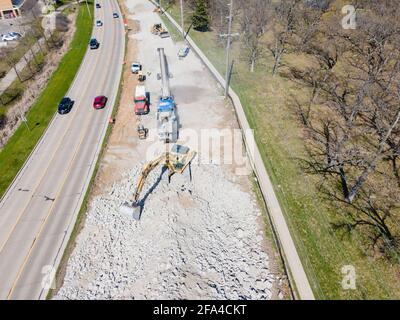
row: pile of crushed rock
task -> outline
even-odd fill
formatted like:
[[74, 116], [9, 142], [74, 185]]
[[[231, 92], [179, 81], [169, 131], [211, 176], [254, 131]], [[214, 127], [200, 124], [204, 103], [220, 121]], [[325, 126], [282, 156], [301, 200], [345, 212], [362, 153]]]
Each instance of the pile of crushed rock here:
[[192, 165], [192, 182], [187, 171], [184, 175], [175, 174], [169, 184], [166, 171], [160, 179], [161, 169], [153, 171], [149, 176], [141, 196], [145, 200], [140, 222], [119, 214], [119, 206], [132, 196], [142, 166], [137, 166], [127, 173], [124, 179], [113, 187], [108, 195], [96, 198], [92, 203], [86, 219], [85, 226], [78, 237], [76, 246], [69, 260], [63, 285], [56, 295], [55, 299], [270, 299], [274, 278], [269, 269], [268, 257], [263, 246], [263, 233], [257, 221], [261, 213], [254, 198], [222, 170], [221, 166], [211, 165]]

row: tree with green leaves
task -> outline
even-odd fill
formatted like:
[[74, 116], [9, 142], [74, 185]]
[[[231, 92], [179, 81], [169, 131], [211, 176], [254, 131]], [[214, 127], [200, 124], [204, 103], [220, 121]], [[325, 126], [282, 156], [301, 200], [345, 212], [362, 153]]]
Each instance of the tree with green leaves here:
[[194, 5], [194, 11], [192, 16], [192, 20], [193, 28], [196, 30], [201, 31], [205, 31], [209, 30], [210, 18], [208, 10], [208, 5], [207, 0], [196, 0]]

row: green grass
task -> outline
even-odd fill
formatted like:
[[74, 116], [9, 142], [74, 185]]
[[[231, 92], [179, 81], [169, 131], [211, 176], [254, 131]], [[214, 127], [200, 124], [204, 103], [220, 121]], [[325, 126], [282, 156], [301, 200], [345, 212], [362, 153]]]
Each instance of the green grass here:
[[[391, 264], [383, 259], [371, 259], [366, 255], [362, 242], [362, 235], [355, 232], [351, 236], [343, 237], [333, 231], [331, 225], [337, 218], [337, 209], [328, 204], [318, 191], [316, 177], [304, 174], [298, 159], [306, 157], [301, 129], [290, 101], [292, 94], [300, 99], [309, 93], [288, 79], [278, 76], [271, 77], [272, 57], [267, 53], [257, 66], [255, 73], [250, 73], [248, 65], [242, 59], [238, 40], [233, 43], [232, 56], [235, 62], [231, 85], [239, 96], [250, 125], [254, 130], [255, 138], [291, 232], [316, 298], [323, 299], [384, 299], [400, 297], [400, 285], [398, 280], [399, 266]], [[224, 75], [225, 57], [224, 47], [216, 43], [217, 37], [216, 32], [198, 32], [192, 29], [189, 34], [223, 76]], [[356, 290], [344, 290], [341, 286], [342, 277], [341, 268], [346, 265], [354, 265], [357, 274]], [[300, 63], [303, 58], [293, 55], [287, 57], [284, 63]], [[178, 7], [174, 6], [168, 12], [179, 22]], [[172, 29], [172, 24], [166, 22], [163, 16], [165, 26]]]
[[0, 115], [6, 115], [8, 109], [17, 102], [22, 95], [26, 87], [25, 83], [21, 83], [18, 79], [15, 79], [11, 84], [0, 96]]
[[166, 17], [162, 17], [162, 20], [165, 26], [168, 30], [172, 40], [175, 42], [182, 41], [182, 35], [173, 25]]
[[[50, 121], [55, 113], [58, 102], [67, 92], [79, 68], [86, 51], [92, 30], [93, 24], [92, 20], [89, 16], [85, 6], [81, 4], [76, 21], [77, 30], [71, 43], [70, 48], [61, 61], [57, 69], [53, 74], [48, 84], [36, 102], [32, 107], [27, 115], [29, 130], [24, 125], [20, 125], [5, 147], [0, 151], [0, 196], [2, 196], [45, 131]], [[90, 7], [93, 12], [93, 3], [90, 1]]]

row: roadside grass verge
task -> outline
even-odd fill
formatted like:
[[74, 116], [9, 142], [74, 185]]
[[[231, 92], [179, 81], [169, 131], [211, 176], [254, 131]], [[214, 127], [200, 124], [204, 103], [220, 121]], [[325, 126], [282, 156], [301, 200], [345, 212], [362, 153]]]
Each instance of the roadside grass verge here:
[[173, 25], [165, 16], [161, 16], [161, 18], [170, 35], [171, 39], [175, 42], [178, 42], [183, 41], [182, 35]]
[[[89, 15], [85, 5], [80, 5], [76, 23], [77, 30], [71, 43], [69, 50], [62, 59], [57, 69], [53, 74], [44, 90], [26, 116], [29, 128], [21, 124], [14, 134], [0, 153], [0, 196], [1, 198], [12, 181], [43, 134], [56, 111], [57, 104], [62, 97], [66, 94], [79, 68], [85, 54], [92, 31], [93, 24], [92, 19]], [[89, 1], [90, 8], [93, 13], [93, 1]]]
[[[232, 75], [231, 85], [239, 96], [250, 125], [254, 130], [255, 138], [267, 170], [269, 174], [309, 280], [317, 299], [384, 299], [400, 297], [400, 285], [398, 279], [400, 267], [378, 258], [370, 258], [365, 251], [362, 234], [355, 232], [350, 235], [341, 235], [333, 230], [332, 223], [336, 221], [338, 208], [334, 208], [323, 197], [317, 187], [319, 181], [316, 177], [305, 174], [300, 159], [306, 158], [302, 136], [302, 132], [292, 105], [292, 96], [296, 97], [300, 100], [308, 95], [308, 91], [284, 77], [271, 75], [272, 57], [267, 53], [259, 62], [254, 73], [249, 72], [249, 67], [243, 60], [239, 43], [236, 39], [232, 46], [232, 57], [234, 61], [234, 71]], [[218, 35], [214, 32], [199, 32], [191, 29], [189, 34], [223, 76], [225, 71], [225, 47], [217, 43]], [[354, 266], [356, 273], [356, 290], [344, 290], [341, 285], [344, 275], [341, 268], [348, 265]], [[302, 57], [294, 55], [287, 55], [283, 63], [303, 63]], [[176, 21], [180, 21], [179, 6], [173, 6], [168, 11]], [[172, 24], [166, 21], [166, 17], [161, 17], [171, 33]], [[190, 24], [186, 16], [186, 27]]]

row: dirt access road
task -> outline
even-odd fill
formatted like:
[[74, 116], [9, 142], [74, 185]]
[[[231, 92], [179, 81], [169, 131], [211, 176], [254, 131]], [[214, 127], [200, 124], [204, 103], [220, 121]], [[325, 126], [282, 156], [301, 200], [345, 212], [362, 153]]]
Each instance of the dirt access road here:
[[[191, 52], [185, 59], [178, 59], [177, 53], [182, 43], [175, 44], [171, 38], [162, 39], [150, 33], [150, 27], [161, 20], [147, 0], [126, 2], [130, 29], [123, 91], [115, 125], [95, 182], [95, 189], [85, 224], [77, 240], [76, 246], [69, 260], [63, 285], [56, 295], [57, 299], [189, 299], [273, 299], [278, 297], [280, 275], [270, 243], [265, 239], [263, 217], [252, 189], [250, 172], [242, 161], [224, 163], [223, 159], [230, 152], [228, 136], [237, 126], [232, 106], [223, 98], [223, 92], [195, 54]], [[170, 80], [171, 90], [177, 102], [180, 127], [179, 143], [187, 145], [199, 153], [192, 167], [192, 182], [187, 174], [173, 176], [170, 185], [158, 168], [150, 174], [142, 193], [145, 203], [140, 222], [133, 221], [119, 214], [118, 206], [131, 196], [143, 164], [152, 158], [162, 144], [154, 138], [156, 123], [156, 103], [162, 86], [156, 75], [160, 72], [157, 48], [165, 48], [170, 72], [174, 75]], [[141, 61], [147, 76], [145, 84], [152, 101], [150, 114], [138, 118], [133, 111], [133, 97], [137, 78], [129, 72], [129, 65], [134, 61]], [[209, 128], [222, 135], [221, 144], [215, 143], [208, 147], [201, 133], [209, 133]], [[150, 130], [149, 138], [144, 141], [137, 138], [136, 125], [139, 120]], [[241, 151], [240, 140], [234, 145]], [[211, 153], [213, 158], [206, 162]]]

